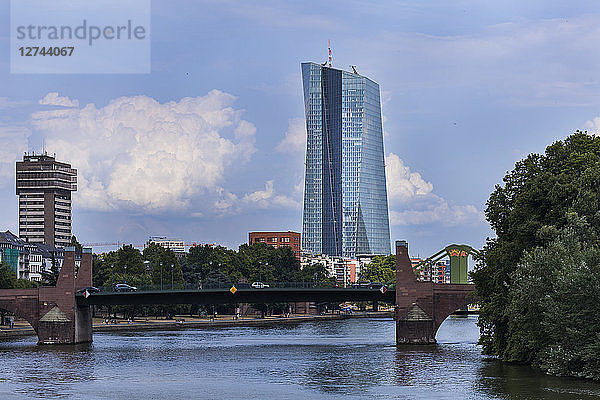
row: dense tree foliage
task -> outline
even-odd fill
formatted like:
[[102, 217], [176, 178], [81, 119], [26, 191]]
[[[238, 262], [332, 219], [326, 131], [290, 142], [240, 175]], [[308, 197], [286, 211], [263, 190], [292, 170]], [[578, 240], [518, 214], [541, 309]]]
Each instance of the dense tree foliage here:
[[4, 262], [0, 262], [0, 289], [21, 289], [34, 288], [38, 286], [38, 283], [24, 279], [17, 279], [15, 272], [9, 264]]
[[245, 244], [240, 245], [237, 251], [218, 246], [214, 247], [206, 245], [191, 248], [185, 262], [184, 275], [189, 282], [198, 282], [211, 283], [217, 276], [226, 277], [230, 283], [259, 281], [267, 283], [308, 281], [331, 282], [322, 266], [311, 266], [304, 270], [300, 270], [300, 263], [290, 248], [286, 247], [275, 248], [262, 243], [255, 243], [251, 245]]
[[93, 263], [93, 281], [96, 286], [112, 286], [118, 283], [127, 283], [138, 287], [151, 286], [153, 281], [152, 277], [148, 272], [140, 251], [130, 246], [124, 246], [118, 250], [110, 252], [99, 257], [95, 257]]
[[364, 268], [360, 276], [360, 280], [363, 281], [378, 282], [383, 283], [389, 286], [395, 284], [396, 272], [396, 262], [395, 255], [390, 255], [386, 256], [378, 256], [374, 257], [371, 263], [364, 266]]
[[569, 213], [567, 226], [558, 231], [553, 227], [545, 227], [540, 230], [540, 238], [548, 240], [548, 245], [528, 251], [513, 275], [514, 282], [509, 299], [509, 333], [506, 352], [506, 357], [511, 360], [530, 362], [553, 374], [585, 377], [600, 379], [600, 305], [600, 249], [597, 236], [584, 218], [579, 218], [576, 213]]
[[156, 244], [150, 244], [142, 253], [144, 263], [150, 267], [146, 269], [145, 273], [151, 270], [151, 278], [153, 286], [159, 286], [162, 281], [163, 288], [167, 288], [171, 285], [178, 287], [184, 283], [183, 274], [180, 262], [173, 251], [164, 248]]
[[98, 286], [110, 286], [123, 281], [137, 286], [160, 285], [162, 272], [163, 288], [169, 288], [173, 279], [174, 286], [219, 283], [230, 283], [262, 281], [266, 283], [303, 281], [321, 283], [332, 282], [323, 266], [319, 264], [301, 270], [299, 261], [288, 247], [277, 248], [257, 243], [252, 245], [242, 244], [237, 251], [220, 246], [193, 246], [185, 257], [177, 257], [174, 252], [157, 245], [151, 245], [142, 252], [130, 246], [125, 246], [116, 251], [94, 257], [93, 268], [93, 283]]
[[8, 263], [0, 262], [0, 288], [3, 289], [13, 288], [15, 276], [14, 272]]
[[[482, 306], [479, 321], [483, 351], [509, 361], [533, 363], [554, 374], [589, 375], [583, 372], [584, 364], [572, 365], [557, 365], [556, 360], [573, 360], [570, 344], [575, 346], [581, 339], [578, 329], [591, 322], [588, 305], [580, 300], [594, 283], [592, 253], [596, 251], [597, 240], [600, 229], [600, 139], [578, 131], [563, 141], [559, 141], [548, 147], [543, 155], [533, 154], [515, 164], [515, 168], [504, 177], [504, 186], [496, 186], [487, 203], [486, 216], [498, 237], [488, 240], [483, 252], [483, 261], [479, 263], [472, 275], [477, 295]], [[588, 351], [595, 349], [595, 357], [600, 356], [600, 345], [588, 343]], [[591, 337], [594, 341], [600, 331], [596, 329]]]

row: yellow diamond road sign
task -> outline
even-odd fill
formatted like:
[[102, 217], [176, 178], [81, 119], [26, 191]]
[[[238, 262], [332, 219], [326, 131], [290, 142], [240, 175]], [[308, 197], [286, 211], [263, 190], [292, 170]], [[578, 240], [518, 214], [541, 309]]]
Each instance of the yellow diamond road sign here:
[[232, 286], [229, 291], [233, 294], [235, 294], [237, 292], [237, 288], [234, 286]]

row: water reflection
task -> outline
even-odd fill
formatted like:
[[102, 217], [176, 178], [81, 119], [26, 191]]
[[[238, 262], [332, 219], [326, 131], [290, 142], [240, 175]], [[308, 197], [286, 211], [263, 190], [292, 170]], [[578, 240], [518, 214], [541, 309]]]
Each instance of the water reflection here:
[[74, 386], [79, 382], [86, 382], [94, 379], [94, 357], [91, 344], [85, 344], [68, 346], [38, 346], [35, 341], [28, 338], [19, 340], [13, 343], [7, 342], [0, 343], [0, 357], [2, 361], [0, 368], [0, 374], [7, 386], [19, 386], [14, 389], [14, 393], [22, 394], [29, 398], [35, 397], [42, 398], [70, 398]]
[[535, 369], [527, 366], [507, 364], [495, 359], [483, 359], [483, 365], [479, 371], [477, 380], [475, 384], [476, 389], [493, 396], [508, 399], [518, 398], [575, 400], [580, 399], [600, 399], [600, 384], [592, 381], [579, 379], [560, 378], [546, 375]]
[[72, 346], [37, 346], [34, 338], [0, 342], [0, 399], [61, 398], [126, 398], [130, 399], [201, 398], [353, 399], [358, 398], [455, 399], [584, 399], [600, 397], [600, 385], [592, 382], [548, 377], [528, 367], [508, 365], [481, 356], [477, 343], [478, 334], [475, 317], [463, 319], [448, 318], [437, 334], [438, 345], [396, 347], [394, 342], [395, 324], [392, 320], [352, 320], [306, 323], [293, 326], [263, 327], [110, 333], [96, 334], [92, 345]]

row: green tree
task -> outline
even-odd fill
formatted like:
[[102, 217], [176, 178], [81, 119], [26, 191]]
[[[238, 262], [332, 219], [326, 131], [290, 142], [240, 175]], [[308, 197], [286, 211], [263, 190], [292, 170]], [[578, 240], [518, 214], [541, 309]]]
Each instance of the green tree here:
[[14, 287], [14, 282], [16, 277], [14, 272], [9, 264], [4, 262], [0, 262], [0, 289], [10, 289]]
[[53, 252], [51, 258], [51, 265], [49, 270], [44, 269], [41, 271], [42, 279], [42, 286], [56, 286], [60, 272], [59, 263], [56, 259]]
[[110, 252], [99, 257], [97, 256], [93, 258], [93, 281], [95, 285], [104, 286], [112, 286], [117, 283], [127, 283], [139, 287], [148, 286], [152, 285], [152, 278], [146, 271], [140, 251], [130, 246], [125, 245], [116, 251]]
[[70, 241], [70, 246], [71, 246], [75, 247], [75, 251], [78, 253], [81, 253], [83, 247], [82, 245], [77, 239], [75, 235], [72, 235]]
[[567, 214], [567, 226], [560, 230], [545, 226], [540, 231], [540, 236], [548, 240], [548, 244], [527, 252], [513, 275], [514, 283], [509, 295], [509, 334], [505, 358], [511, 361], [527, 361], [552, 374], [584, 377], [600, 379], [600, 321], [597, 316], [600, 312], [600, 305], [597, 300], [600, 296], [600, 250], [597, 239], [587, 221], [572, 212]]
[[15, 273], [12, 268], [9, 264], [4, 262], [0, 262], [0, 289], [22, 289], [33, 288], [38, 287], [38, 283], [24, 279], [17, 279]]
[[39, 282], [31, 281], [27, 279], [15, 279], [14, 282], [14, 286], [12, 286], [16, 289], [29, 289], [36, 288], [39, 286]]
[[324, 265], [320, 263], [308, 265], [298, 272], [296, 281], [301, 282], [305, 282], [314, 284], [316, 286], [322, 286], [331, 287], [336, 284], [336, 277], [330, 277], [327, 270]]
[[163, 248], [162, 246], [152, 243], [143, 252], [143, 259], [151, 264], [152, 275], [152, 282], [154, 286], [158, 286], [162, 283], [164, 289], [171, 287], [171, 283], [176, 288], [180, 287], [184, 284], [183, 274], [179, 260], [172, 250]]
[[[486, 217], [496, 234], [496, 238], [487, 240], [482, 257], [471, 276], [476, 286], [476, 294], [481, 305], [479, 324], [481, 331], [480, 341], [484, 354], [495, 355], [509, 361], [532, 362], [537, 359], [544, 345], [537, 338], [542, 333], [541, 318], [546, 305], [540, 297], [545, 292], [557, 289], [548, 282], [554, 279], [550, 255], [545, 260], [548, 276], [540, 280], [540, 274], [530, 276], [517, 271], [531, 250], [549, 247], [548, 237], [553, 232], [561, 232], [569, 223], [569, 215], [576, 215], [587, 221], [586, 236], [597, 237], [600, 226], [600, 139], [578, 131], [563, 141], [558, 141], [547, 148], [544, 154], [532, 154], [523, 160], [516, 163], [515, 168], [503, 178], [504, 186], [497, 185], [487, 201]], [[528, 316], [526, 321], [516, 316], [517, 310]], [[528, 302], [514, 300], [524, 295]], [[583, 287], [572, 287], [576, 291], [583, 291]], [[528, 287], [529, 291], [523, 291], [521, 287]], [[516, 308], [515, 304], [520, 304], [520, 309]]]
[[364, 281], [379, 282], [388, 285], [395, 284], [396, 272], [395, 255], [390, 255], [386, 256], [378, 256], [374, 257], [371, 263], [365, 265], [363, 270], [360, 275], [360, 280]]

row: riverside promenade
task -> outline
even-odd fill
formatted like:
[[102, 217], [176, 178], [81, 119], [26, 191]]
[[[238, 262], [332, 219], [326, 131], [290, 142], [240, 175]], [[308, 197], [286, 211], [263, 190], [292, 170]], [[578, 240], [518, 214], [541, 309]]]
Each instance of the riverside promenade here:
[[[232, 315], [220, 315], [213, 319], [202, 317], [177, 316], [170, 320], [164, 319], [143, 318], [139, 317], [132, 321], [121, 319], [112, 320], [106, 324], [102, 318], [93, 318], [93, 332], [157, 330], [171, 330], [209, 328], [234, 327], [273, 326], [285, 324], [297, 324], [307, 322], [334, 320], [341, 320], [353, 318], [393, 318], [393, 311], [374, 312], [373, 311], [361, 312], [317, 315], [305, 314], [296, 314], [288, 316], [278, 315], [261, 318], [253, 316], [247, 316], [234, 319]], [[12, 329], [6, 326], [0, 326], [0, 339], [7, 338], [35, 335], [34, 331], [28, 323], [23, 321], [16, 321]]]

